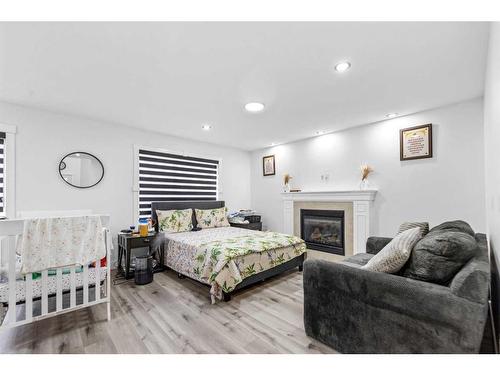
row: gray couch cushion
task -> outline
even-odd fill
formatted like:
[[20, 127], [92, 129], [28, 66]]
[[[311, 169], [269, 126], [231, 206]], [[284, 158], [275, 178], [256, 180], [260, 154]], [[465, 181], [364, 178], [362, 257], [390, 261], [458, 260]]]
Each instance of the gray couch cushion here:
[[457, 220], [453, 221], [448, 221], [434, 227], [429, 231], [431, 232], [440, 231], [461, 232], [466, 233], [473, 237], [474, 237], [475, 234], [473, 230], [469, 224], [461, 220]]
[[374, 236], [367, 238], [366, 248], [366, 252], [370, 254], [376, 254], [384, 248], [392, 239], [393, 238], [387, 237], [372, 237]]
[[478, 245], [475, 239], [468, 234], [460, 231], [450, 231], [450, 228], [443, 227], [439, 230], [435, 230], [435, 228], [415, 245], [409, 260], [403, 272], [404, 276], [419, 280], [435, 283], [443, 285], [448, 284], [459, 270], [478, 252]]
[[373, 254], [363, 253], [359, 253], [352, 256], [346, 258], [340, 263], [343, 263], [347, 265], [353, 265], [351, 264], [362, 266], [366, 264], [373, 256]]

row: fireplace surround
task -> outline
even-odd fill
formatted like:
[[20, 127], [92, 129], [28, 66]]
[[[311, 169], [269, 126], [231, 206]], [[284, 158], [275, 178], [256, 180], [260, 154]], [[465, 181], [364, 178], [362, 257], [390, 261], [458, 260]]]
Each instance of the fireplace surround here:
[[345, 254], [345, 215], [343, 210], [329, 210], [307, 209], [300, 209], [300, 218], [301, 238], [305, 241], [308, 248], [344, 256]]
[[[340, 191], [307, 191], [282, 193], [283, 203], [283, 232], [289, 234], [300, 236], [300, 216], [298, 211], [294, 207], [307, 205], [299, 208], [304, 209], [312, 208], [323, 209], [339, 209], [335, 207], [329, 207], [330, 205], [347, 207], [342, 209], [346, 210], [345, 223], [345, 240], [344, 247], [346, 256], [365, 252], [366, 241], [371, 232], [373, 216], [373, 202], [378, 190], [344, 190]], [[323, 252], [315, 252], [329, 257], [337, 255]], [[294, 218], [296, 210], [298, 216]], [[293, 231], [296, 224], [296, 232]], [[350, 209], [348, 214], [347, 205]]]

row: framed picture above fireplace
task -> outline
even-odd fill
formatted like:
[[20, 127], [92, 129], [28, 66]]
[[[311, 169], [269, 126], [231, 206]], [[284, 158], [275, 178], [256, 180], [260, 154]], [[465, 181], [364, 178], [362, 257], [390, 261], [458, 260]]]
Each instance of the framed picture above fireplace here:
[[268, 176], [275, 175], [275, 156], [273, 155], [263, 156], [263, 174], [264, 176]]

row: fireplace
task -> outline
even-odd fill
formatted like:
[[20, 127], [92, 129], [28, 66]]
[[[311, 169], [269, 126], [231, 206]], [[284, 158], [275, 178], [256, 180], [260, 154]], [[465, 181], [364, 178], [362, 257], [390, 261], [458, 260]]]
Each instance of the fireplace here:
[[301, 238], [305, 241], [308, 248], [312, 249], [340, 255], [345, 255], [344, 216], [344, 211], [333, 210], [300, 209], [300, 222]]

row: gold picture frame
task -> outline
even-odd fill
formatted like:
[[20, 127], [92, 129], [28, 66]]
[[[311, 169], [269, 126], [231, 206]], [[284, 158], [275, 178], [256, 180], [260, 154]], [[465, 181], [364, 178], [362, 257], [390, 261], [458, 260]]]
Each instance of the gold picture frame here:
[[402, 161], [420, 159], [429, 158], [433, 158], [432, 139], [432, 123], [403, 129], [400, 129], [400, 160]]

